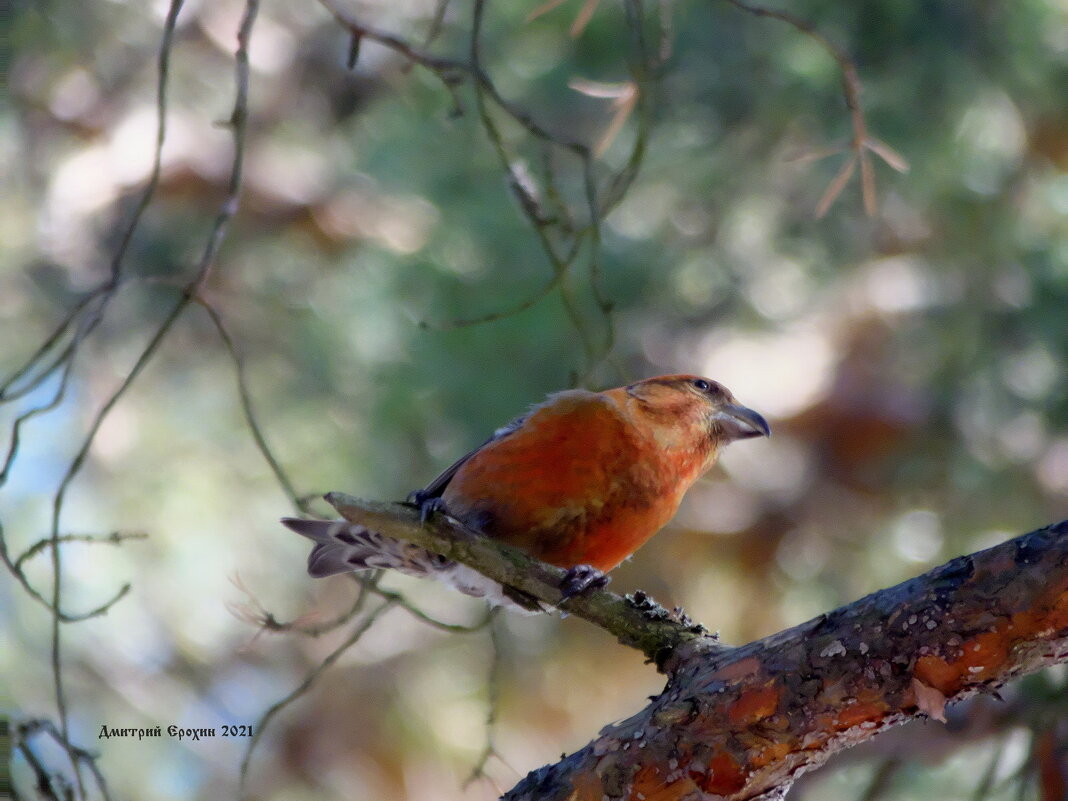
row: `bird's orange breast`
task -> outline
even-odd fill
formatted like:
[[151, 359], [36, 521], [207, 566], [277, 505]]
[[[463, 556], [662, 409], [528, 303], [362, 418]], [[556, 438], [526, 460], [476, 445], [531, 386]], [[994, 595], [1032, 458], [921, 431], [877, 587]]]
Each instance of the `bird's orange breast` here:
[[625, 402], [608, 394], [577, 390], [556, 395], [548, 403], [534, 410], [518, 430], [484, 446], [459, 468], [442, 496], [450, 513], [488, 535], [521, 548], [546, 561], [564, 567], [587, 563], [607, 572], [629, 556], [673, 516], [685, 491], [706, 467], [706, 454], [693, 449], [669, 451], [628, 412]]

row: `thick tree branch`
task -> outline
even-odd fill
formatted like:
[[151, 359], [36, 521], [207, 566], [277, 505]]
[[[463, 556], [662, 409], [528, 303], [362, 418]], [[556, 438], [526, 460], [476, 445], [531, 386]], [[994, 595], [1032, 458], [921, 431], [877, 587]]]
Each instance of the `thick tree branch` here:
[[532, 772], [505, 796], [506, 801], [614, 799], [780, 799], [798, 775], [822, 765], [830, 755], [917, 716], [941, 718], [945, 704], [997, 688], [1010, 679], [1068, 659], [1068, 520], [973, 555], [960, 557], [924, 575], [869, 596], [809, 622], [739, 648], [709, 653], [698, 640], [682, 645], [664, 664], [670, 678], [664, 691], [632, 719], [604, 728], [596, 740], [558, 763]]
[[394, 538], [411, 542], [462, 563], [507, 586], [513, 587], [549, 606], [553, 606], [587, 620], [611, 633], [624, 644], [639, 649], [659, 666], [684, 643], [700, 642], [703, 649], [715, 651], [726, 649], [700, 625], [694, 625], [683, 613], [666, 611], [643, 593], [635, 593], [624, 598], [602, 589], [563, 602], [559, 587], [565, 571], [471, 531], [450, 518], [436, 515], [427, 526], [420, 523], [419, 514], [413, 507], [401, 504], [367, 501], [340, 493], [328, 493], [325, 498], [343, 518]]
[[[632, 719], [605, 728], [594, 742], [556, 764], [531, 773], [504, 797], [509, 801], [599, 801], [603, 799], [780, 799], [799, 775], [823, 764], [832, 754], [870, 738], [892, 726], [917, 717], [943, 718], [944, 707], [980, 692], [989, 692], [1016, 677], [1068, 659], [1068, 520], [972, 555], [959, 557], [917, 578], [878, 592], [808, 622], [741, 647], [727, 648], [678, 613], [668, 613], [638, 593], [624, 599], [605, 590], [562, 603], [561, 608], [596, 624], [653, 659], [669, 679], [664, 691]], [[442, 554], [552, 605], [559, 604], [561, 571], [439, 517], [424, 527], [413, 508], [398, 504], [373, 503], [332, 492], [326, 499], [347, 519]]]

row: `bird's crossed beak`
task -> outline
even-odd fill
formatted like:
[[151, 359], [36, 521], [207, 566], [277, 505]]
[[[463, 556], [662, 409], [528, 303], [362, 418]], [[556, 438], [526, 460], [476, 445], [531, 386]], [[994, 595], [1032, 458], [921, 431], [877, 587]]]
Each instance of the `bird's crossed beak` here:
[[714, 419], [719, 425], [726, 441], [730, 441], [761, 436], [770, 437], [770, 426], [762, 415], [750, 408], [733, 403], [726, 404], [715, 414]]

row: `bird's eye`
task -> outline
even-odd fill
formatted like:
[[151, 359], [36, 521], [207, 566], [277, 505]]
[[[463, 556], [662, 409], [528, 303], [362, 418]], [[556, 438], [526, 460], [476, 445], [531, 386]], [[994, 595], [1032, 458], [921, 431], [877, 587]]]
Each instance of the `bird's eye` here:
[[694, 387], [703, 392], [708, 392], [711, 388], [711, 383], [704, 379], [696, 379], [692, 382]]

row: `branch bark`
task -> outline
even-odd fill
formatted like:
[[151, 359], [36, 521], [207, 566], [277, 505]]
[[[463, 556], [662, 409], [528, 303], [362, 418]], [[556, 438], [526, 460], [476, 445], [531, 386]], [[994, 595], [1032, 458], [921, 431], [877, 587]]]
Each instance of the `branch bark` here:
[[604, 799], [688, 799], [781, 799], [798, 776], [823, 764], [833, 753], [866, 740], [899, 723], [925, 716], [941, 719], [944, 706], [980, 692], [990, 692], [1016, 677], [1068, 659], [1068, 520], [975, 554], [960, 557], [922, 576], [874, 594], [801, 625], [733, 650], [708, 653], [696, 641], [682, 645], [664, 664], [670, 678], [664, 690], [645, 709], [622, 723], [608, 726], [585, 748], [553, 765], [534, 771], [503, 797], [507, 801], [600, 801]]
[[[669, 613], [638, 592], [625, 598], [603, 590], [564, 602], [560, 607], [601, 627], [648, 655], [669, 678], [664, 691], [631, 719], [604, 728], [593, 742], [557, 763], [532, 772], [504, 796], [505, 801], [665, 801], [781, 799], [798, 776], [823, 764], [831, 755], [918, 716], [943, 720], [944, 707], [981, 692], [991, 692], [1011, 679], [1068, 660], [1068, 521], [1063, 521], [980, 552], [955, 559], [919, 577], [875, 593], [801, 625], [734, 649], [723, 645], [677, 611]], [[560, 604], [558, 585], [564, 572], [439, 517], [424, 527], [412, 507], [369, 502], [332, 492], [327, 499], [346, 519], [439, 552], [552, 605]]]
[[533, 558], [523, 552], [477, 534], [449, 517], [435, 515], [425, 526], [420, 522], [418, 512], [410, 505], [369, 501], [338, 493], [328, 493], [325, 498], [345, 519], [397, 539], [411, 542], [469, 566], [504, 585], [515, 588], [548, 606], [582, 618], [608, 631], [622, 643], [640, 650], [663, 671], [665, 662], [683, 643], [700, 642], [703, 650], [714, 651], [727, 649], [702, 626], [693, 623], [679, 610], [667, 611], [644, 593], [638, 592], [622, 597], [606, 590], [598, 590], [563, 601], [559, 587], [565, 571]]

